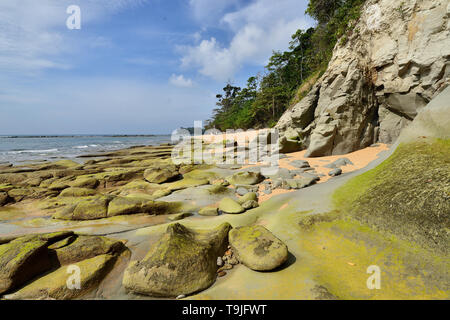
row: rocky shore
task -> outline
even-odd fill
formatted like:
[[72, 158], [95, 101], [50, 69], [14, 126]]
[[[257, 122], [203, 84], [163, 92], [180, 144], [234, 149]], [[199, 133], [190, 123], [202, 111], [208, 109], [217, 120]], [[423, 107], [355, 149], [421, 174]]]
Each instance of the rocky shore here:
[[[123, 280], [114, 284], [125, 294], [135, 294], [153, 297], [181, 297], [196, 293], [213, 285], [217, 277], [223, 277], [239, 263], [252, 270], [261, 271], [274, 270], [284, 265], [288, 259], [288, 246], [261, 225], [233, 227], [226, 218], [237, 215], [245, 216], [265, 201], [272, 192], [287, 192], [302, 189], [319, 182], [325, 175], [319, 173], [305, 161], [292, 156], [281, 155], [293, 169], [280, 168], [277, 173], [266, 177], [261, 173], [262, 163], [255, 165], [214, 165], [174, 164], [171, 158], [172, 146], [162, 145], [154, 147], [135, 147], [110, 153], [84, 156], [89, 159], [78, 162], [65, 160], [15, 166], [5, 165], [0, 168], [0, 266], [0, 293], [6, 299], [70, 299], [97, 296], [107, 275], [116, 269]], [[67, 267], [77, 265], [81, 271], [81, 289], [71, 290], [67, 288]], [[342, 173], [340, 168], [353, 163], [346, 157], [335, 161], [323, 160], [329, 172], [328, 178]], [[170, 222], [184, 219], [194, 224], [211, 220], [211, 227], [197, 229]], [[153, 229], [157, 235], [143, 238], [135, 234]], [[218, 217], [227, 222], [212, 228]], [[117, 292], [108, 292], [116, 297]]]
[[[282, 283], [287, 283], [297, 268], [305, 268], [304, 262], [313, 267], [299, 252], [299, 242], [308, 238], [298, 234], [306, 225], [310, 227], [321, 221], [310, 220], [311, 201], [323, 201], [323, 205], [314, 204], [314, 212], [329, 201], [318, 192], [308, 202], [298, 203], [306, 190], [333, 184], [334, 177], [346, 179], [357, 169], [358, 157], [350, 155], [330, 159], [315, 158], [313, 167], [298, 154], [281, 155], [280, 167], [277, 173], [266, 176], [261, 173], [264, 163], [253, 165], [238, 165], [174, 164], [171, 158], [172, 145], [153, 147], [137, 147], [101, 155], [92, 155], [89, 159], [78, 162], [67, 160], [18, 166], [3, 165], [0, 174], [0, 293], [4, 299], [42, 299], [181, 298], [192, 297], [223, 298], [234, 284], [233, 290], [241, 291], [240, 298], [277, 298], [258, 291], [250, 292], [250, 284], [238, 283], [250, 273], [252, 278], [277, 279]], [[313, 287], [299, 288], [301, 295], [293, 294], [292, 298], [336, 298], [315, 278]], [[69, 289], [68, 283], [73, 265], [80, 269], [79, 289]], [[377, 145], [360, 151], [372, 155], [371, 160], [388, 151], [384, 145]], [[328, 222], [339, 218], [337, 214], [331, 218], [323, 218]], [[281, 295], [292, 294], [293, 287]], [[295, 219], [286, 225], [285, 219]]]
[[[449, 268], [448, 251], [449, 206], [448, 197], [449, 158], [448, 129], [444, 117], [435, 117], [446, 110], [448, 90], [418, 116], [399, 146], [376, 145], [345, 155], [305, 159], [305, 151], [281, 155], [277, 172], [264, 170], [270, 165], [263, 162], [255, 164], [176, 164], [172, 157], [173, 145], [137, 147], [81, 158], [79, 162], [68, 160], [14, 166], [6, 164], [0, 168], [0, 295], [2, 299], [155, 299], [159, 298], [220, 299], [448, 299]], [[382, 289], [370, 289], [368, 270], [372, 265], [381, 269]], [[218, 148], [216, 143], [202, 142], [203, 150]], [[233, 144], [234, 156], [237, 160], [237, 146]]]

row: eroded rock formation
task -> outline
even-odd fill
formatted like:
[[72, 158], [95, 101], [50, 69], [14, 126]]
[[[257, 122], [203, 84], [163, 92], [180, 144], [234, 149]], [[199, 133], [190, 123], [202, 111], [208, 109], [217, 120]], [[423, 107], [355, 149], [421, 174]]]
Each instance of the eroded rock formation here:
[[308, 148], [307, 155], [313, 157], [348, 153], [368, 146], [377, 141], [391, 143], [399, 136], [401, 129], [408, 125], [423, 107], [450, 83], [450, 31], [448, 18], [450, 14], [450, 5], [447, 0], [414, 0], [408, 1], [368, 0], [362, 10], [361, 17], [346, 42], [342, 40], [337, 44], [327, 70], [304, 99], [294, 106], [283, 115], [276, 126], [281, 132], [281, 140], [290, 145], [297, 144], [297, 149]]

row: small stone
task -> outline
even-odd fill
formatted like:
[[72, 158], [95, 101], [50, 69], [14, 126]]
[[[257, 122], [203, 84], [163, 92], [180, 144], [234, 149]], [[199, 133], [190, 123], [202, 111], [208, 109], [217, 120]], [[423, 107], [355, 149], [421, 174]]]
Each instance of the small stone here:
[[310, 166], [308, 162], [303, 160], [295, 160], [289, 163], [290, 165], [295, 167], [298, 168], [309, 168]]
[[239, 264], [239, 260], [234, 256], [232, 257], [229, 259], [228, 258], [228, 263], [231, 265], [235, 265]]
[[222, 267], [224, 263], [222, 258], [220, 257], [218, 257], [217, 260], [217, 266], [221, 267], [221, 265]]
[[193, 214], [189, 212], [183, 212], [185, 213], [180, 213], [173, 215], [167, 218], [171, 221], [176, 221], [184, 219], [184, 218], [192, 216]]
[[338, 168], [337, 168], [333, 170], [328, 173], [328, 175], [333, 177], [342, 174], [342, 169]]
[[217, 274], [219, 275], [217, 276], [222, 277], [226, 275], [226, 272], [224, 271], [222, 271]]
[[219, 206], [219, 210], [226, 213], [233, 214], [238, 214], [244, 212], [245, 210], [241, 205], [232, 199], [230, 198], [224, 198], [220, 201]]
[[217, 216], [218, 214], [218, 208], [209, 207], [205, 207], [205, 208], [200, 209], [198, 213], [203, 216]]
[[252, 209], [258, 207], [259, 207], [259, 205], [257, 201], [254, 200], [250, 200], [245, 202], [242, 204], [242, 207], [246, 210]]
[[249, 192], [246, 188], [240, 187], [239, 187], [236, 189], [236, 193], [241, 196], [242, 196], [248, 193]]
[[186, 297], [186, 295], [182, 294], [180, 296], [179, 294], [176, 298], [177, 300], [182, 299]]

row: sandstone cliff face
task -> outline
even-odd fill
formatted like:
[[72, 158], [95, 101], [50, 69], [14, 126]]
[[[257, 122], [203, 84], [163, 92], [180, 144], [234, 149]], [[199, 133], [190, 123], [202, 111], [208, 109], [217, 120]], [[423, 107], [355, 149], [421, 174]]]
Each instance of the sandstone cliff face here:
[[312, 157], [348, 153], [367, 146], [377, 141], [391, 143], [399, 136], [401, 129], [408, 125], [422, 108], [450, 83], [450, 0], [409, 0], [405, 1], [385, 0], [368, 0], [362, 10], [361, 17], [345, 45], [338, 42], [327, 70], [304, 99], [285, 113], [276, 126], [291, 150], [294, 143], [300, 148], [308, 147], [307, 155]]

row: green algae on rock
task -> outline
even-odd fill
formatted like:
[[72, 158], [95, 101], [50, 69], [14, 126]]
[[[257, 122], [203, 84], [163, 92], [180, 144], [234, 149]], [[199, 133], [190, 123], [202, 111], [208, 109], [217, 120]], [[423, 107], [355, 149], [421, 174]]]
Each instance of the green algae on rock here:
[[77, 179], [70, 183], [70, 185], [73, 187], [84, 188], [94, 189], [99, 185], [99, 181], [96, 179], [92, 177], [85, 176], [83, 177], [78, 177]]
[[172, 180], [178, 177], [179, 173], [175, 165], [165, 165], [167, 166], [150, 168], [144, 171], [144, 179], [151, 183], [158, 183], [158, 184], [167, 182]]
[[151, 249], [142, 261], [132, 261], [124, 272], [123, 284], [127, 290], [141, 294], [164, 297], [175, 297], [181, 295], [186, 295], [206, 289], [213, 284], [216, 278], [217, 264], [217, 257], [222, 256], [228, 246], [228, 233], [231, 228], [231, 224], [225, 223], [212, 230], [202, 231], [189, 229], [178, 223], [168, 226], [166, 232], [158, 242]]
[[247, 171], [244, 171], [233, 174], [232, 176], [226, 178], [226, 179], [230, 184], [235, 185], [254, 185], [259, 183], [264, 180], [264, 177], [258, 172]]
[[356, 219], [368, 225], [394, 234], [402, 239], [416, 242], [422, 245], [448, 254], [450, 219], [450, 191], [449, 187], [450, 167], [450, 140], [444, 140], [434, 139], [430, 140], [422, 139], [422, 141], [401, 144], [392, 156], [375, 168], [361, 175], [354, 178], [335, 192], [334, 198], [337, 208], [352, 215]]
[[[26, 235], [8, 241], [0, 246], [0, 294], [13, 291], [34, 278], [38, 278], [18, 291], [3, 297], [7, 299], [72, 299], [83, 295], [95, 287], [110, 270], [116, 258], [127, 250], [122, 241], [110, 239], [105, 237], [76, 235], [71, 230], [51, 233]], [[68, 290], [67, 281], [69, 276], [66, 265], [75, 264], [81, 270], [81, 287], [76, 290]], [[53, 272], [45, 274], [48, 270]]]
[[61, 197], [82, 197], [93, 196], [97, 193], [93, 190], [88, 188], [74, 187], [71, 187], [64, 189], [60, 194]]
[[238, 214], [244, 212], [245, 210], [239, 203], [234, 200], [230, 198], [226, 197], [221, 200], [219, 204], [219, 210], [225, 213], [232, 214]]
[[52, 265], [47, 250], [47, 241], [34, 237], [35, 238], [16, 239], [6, 244], [0, 245], [0, 294], [16, 288], [37, 275], [50, 269]]
[[75, 269], [71, 269], [70, 266], [63, 266], [52, 272], [34, 281], [18, 291], [14, 293], [5, 296], [5, 300], [17, 300], [32, 299], [36, 300], [49, 299], [65, 300], [74, 299], [84, 295], [98, 286], [113, 266], [117, 257], [109, 254], [102, 254], [88, 259], [77, 262], [76, 266], [80, 271], [80, 276], [79, 287], [69, 287], [68, 282], [70, 275], [77, 271]]
[[206, 207], [199, 210], [198, 214], [204, 216], [217, 216], [218, 214], [218, 208], [214, 207]]
[[277, 238], [268, 230], [262, 226], [257, 225], [255, 226], [240, 227], [230, 230], [229, 237], [230, 244], [238, 259], [242, 263], [252, 270], [261, 271], [269, 271], [275, 269], [283, 264], [288, 259], [288, 248], [282, 241]]
[[247, 193], [238, 199], [238, 203], [242, 205], [244, 203], [248, 201], [258, 201], [258, 198], [256, 193], [254, 192], [249, 192]]
[[76, 263], [83, 260], [92, 258], [99, 255], [107, 254], [118, 255], [126, 249], [125, 245], [121, 241], [99, 236], [89, 236], [79, 235], [71, 242], [65, 242], [66, 245], [58, 244], [59, 248], [57, 248], [52, 251], [52, 255], [56, 258], [58, 265], [64, 265]]

